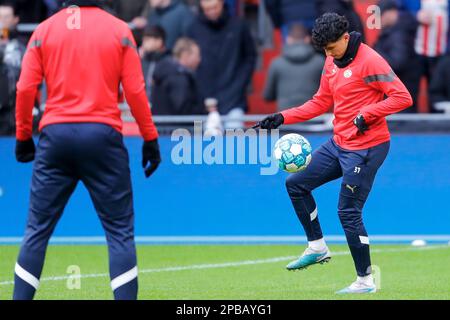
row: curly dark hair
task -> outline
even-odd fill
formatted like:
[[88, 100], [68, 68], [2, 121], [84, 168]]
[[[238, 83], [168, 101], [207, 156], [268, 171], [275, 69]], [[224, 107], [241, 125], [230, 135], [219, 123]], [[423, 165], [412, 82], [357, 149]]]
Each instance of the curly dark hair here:
[[314, 27], [312, 31], [312, 41], [315, 47], [319, 49], [323, 48], [329, 43], [337, 41], [345, 32], [348, 32], [349, 27], [349, 23], [345, 16], [342, 16], [336, 13], [327, 12], [315, 20]]

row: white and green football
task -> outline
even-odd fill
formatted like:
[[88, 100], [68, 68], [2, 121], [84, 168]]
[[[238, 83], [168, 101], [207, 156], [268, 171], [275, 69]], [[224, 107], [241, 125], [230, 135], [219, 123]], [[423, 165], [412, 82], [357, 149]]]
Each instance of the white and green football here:
[[311, 156], [312, 149], [311, 145], [306, 138], [301, 135], [297, 134], [287, 134], [280, 138], [275, 144], [273, 154], [276, 160], [278, 160], [279, 168], [287, 172], [292, 173], [303, 171], [308, 166], [311, 161], [312, 155]]

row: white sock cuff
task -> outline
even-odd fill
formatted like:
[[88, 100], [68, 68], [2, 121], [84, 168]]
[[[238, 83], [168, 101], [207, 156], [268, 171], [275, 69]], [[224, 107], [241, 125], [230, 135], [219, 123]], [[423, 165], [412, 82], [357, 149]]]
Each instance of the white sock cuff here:
[[322, 251], [327, 247], [324, 238], [323, 238], [316, 240], [312, 241], [308, 241], [308, 246], [314, 250], [315, 251]]
[[357, 281], [364, 282], [364, 283], [368, 283], [372, 284], [374, 281], [372, 274], [368, 274], [370, 275], [367, 275], [363, 277], [357, 276]]

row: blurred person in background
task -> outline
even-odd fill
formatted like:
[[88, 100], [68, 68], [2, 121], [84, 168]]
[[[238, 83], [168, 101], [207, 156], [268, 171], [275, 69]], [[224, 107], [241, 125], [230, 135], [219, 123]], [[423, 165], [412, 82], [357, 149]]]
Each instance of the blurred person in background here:
[[175, 44], [173, 51], [173, 55], [160, 60], [156, 65], [153, 75], [153, 82], [151, 96], [152, 113], [156, 115], [196, 115], [205, 113], [205, 108], [198, 96], [198, 92], [194, 73], [200, 63], [201, 59], [200, 48], [193, 40], [186, 38], [180, 38]]
[[52, 8], [49, 8], [44, 0], [14, 0], [18, 8], [18, 12], [20, 19], [21, 23], [39, 23], [43, 21], [47, 18], [53, 13]]
[[0, 47], [0, 136], [14, 135], [15, 129], [15, 105], [14, 101], [15, 89], [15, 81], [11, 82], [10, 75], [8, 68], [3, 61], [3, 51]]
[[264, 0], [264, 4], [275, 28], [281, 29], [284, 39], [286, 39], [290, 25], [293, 23], [300, 23], [310, 30], [312, 29], [315, 20], [317, 16], [317, 11], [315, 3], [313, 0]]
[[[449, 20], [449, 5], [448, 0], [400, 0], [401, 5], [412, 13], [416, 18], [419, 24], [416, 35], [415, 45], [415, 49], [421, 60], [422, 74], [426, 77], [429, 83], [436, 66], [442, 56], [447, 52], [448, 44]], [[433, 107], [430, 111], [434, 112]]]
[[16, 84], [19, 78], [23, 56], [26, 50], [26, 39], [20, 36], [17, 30], [17, 26], [20, 20], [17, 11], [16, 4], [11, 1], [2, 1], [0, 4], [0, 90], [0, 135], [13, 135], [15, 126], [15, 100]]
[[292, 24], [283, 51], [282, 55], [273, 61], [269, 69], [268, 76], [264, 92], [264, 98], [268, 101], [277, 101], [279, 111], [304, 103], [312, 97], [319, 87], [320, 79], [324, 63], [324, 57], [315, 50], [311, 43], [311, 37], [305, 27], [300, 24]]
[[450, 55], [447, 54], [446, 56], [442, 57], [437, 65], [435, 70], [432, 76], [430, 85], [429, 89], [430, 101], [434, 110], [437, 112], [443, 112], [450, 113]]
[[225, 0], [225, 1], [228, 6], [230, 13], [230, 15], [234, 16], [237, 15], [239, 3], [239, 0]]
[[223, 0], [200, 0], [200, 12], [188, 32], [188, 36], [196, 41], [200, 47], [202, 60], [196, 74], [197, 83], [201, 99], [213, 98], [218, 101], [217, 107], [221, 115], [227, 115], [229, 119], [225, 124], [225, 128], [238, 128], [243, 126], [242, 117], [247, 109], [246, 93], [255, 67], [256, 57], [255, 43], [246, 22], [238, 17], [231, 17], [227, 6]]
[[116, 13], [118, 17], [126, 22], [132, 22], [134, 18], [138, 17], [144, 10], [149, 0], [113, 0], [113, 8]]
[[47, 16], [50, 16], [54, 14], [60, 10], [64, 2], [64, 0], [43, 0], [43, 1], [47, 8]]
[[166, 31], [166, 46], [168, 50], [171, 50], [178, 38], [185, 36], [188, 29], [194, 19], [194, 15], [187, 5], [182, 0], [148, 0], [150, 5], [150, 12], [147, 18], [146, 26], [150, 26], [159, 25]]
[[152, 26], [147, 28], [144, 34], [142, 45], [139, 49], [139, 52], [141, 59], [144, 77], [146, 84], [146, 90], [149, 101], [151, 100], [151, 90], [153, 74], [157, 63], [169, 54], [165, 46], [166, 36], [165, 32], [163, 28], [159, 26]]
[[12, 2], [0, 2], [0, 46], [3, 52], [3, 61], [16, 75], [17, 78], [19, 76], [22, 59], [26, 49], [26, 39], [20, 36], [17, 30], [17, 26], [20, 20], [18, 14], [16, 5]]
[[378, 3], [381, 11], [381, 25], [382, 29], [374, 48], [389, 64], [393, 70], [406, 86], [412, 97], [414, 102], [412, 107], [404, 110], [404, 112], [417, 112], [417, 108], [416, 104], [421, 75], [421, 69], [415, 66], [420, 66], [420, 59], [415, 51], [414, 46], [418, 23], [409, 11], [401, 10], [396, 0], [383, 0]]
[[147, 20], [146, 18], [148, 14], [148, 0], [108, 0], [110, 1], [109, 5], [113, 14], [124, 21], [130, 24], [130, 28], [132, 29], [133, 35], [138, 45], [141, 45], [144, 31], [147, 24]]
[[317, 9], [318, 15], [321, 15], [327, 12], [334, 12], [338, 14], [346, 17], [349, 22], [349, 31], [354, 31], [359, 32], [362, 36], [362, 41], [365, 42], [365, 33], [364, 26], [362, 22], [360, 17], [354, 8], [354, 0], [315, 0]]

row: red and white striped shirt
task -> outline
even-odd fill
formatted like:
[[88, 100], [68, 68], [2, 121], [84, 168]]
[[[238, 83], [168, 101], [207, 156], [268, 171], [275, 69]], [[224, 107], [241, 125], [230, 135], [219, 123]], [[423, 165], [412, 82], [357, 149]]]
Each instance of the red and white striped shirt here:
[[436, 57], [445, 54], [447, 46], [447, 35], [449, 22], [448, 11], [448, 0], [421, 0], [421, 10], [424, 10], [430, 17], [430, 23], [426, 24], [421, 23], [418, 29], [416, 38], [415, 49], [418, 54], [429, 57]]

